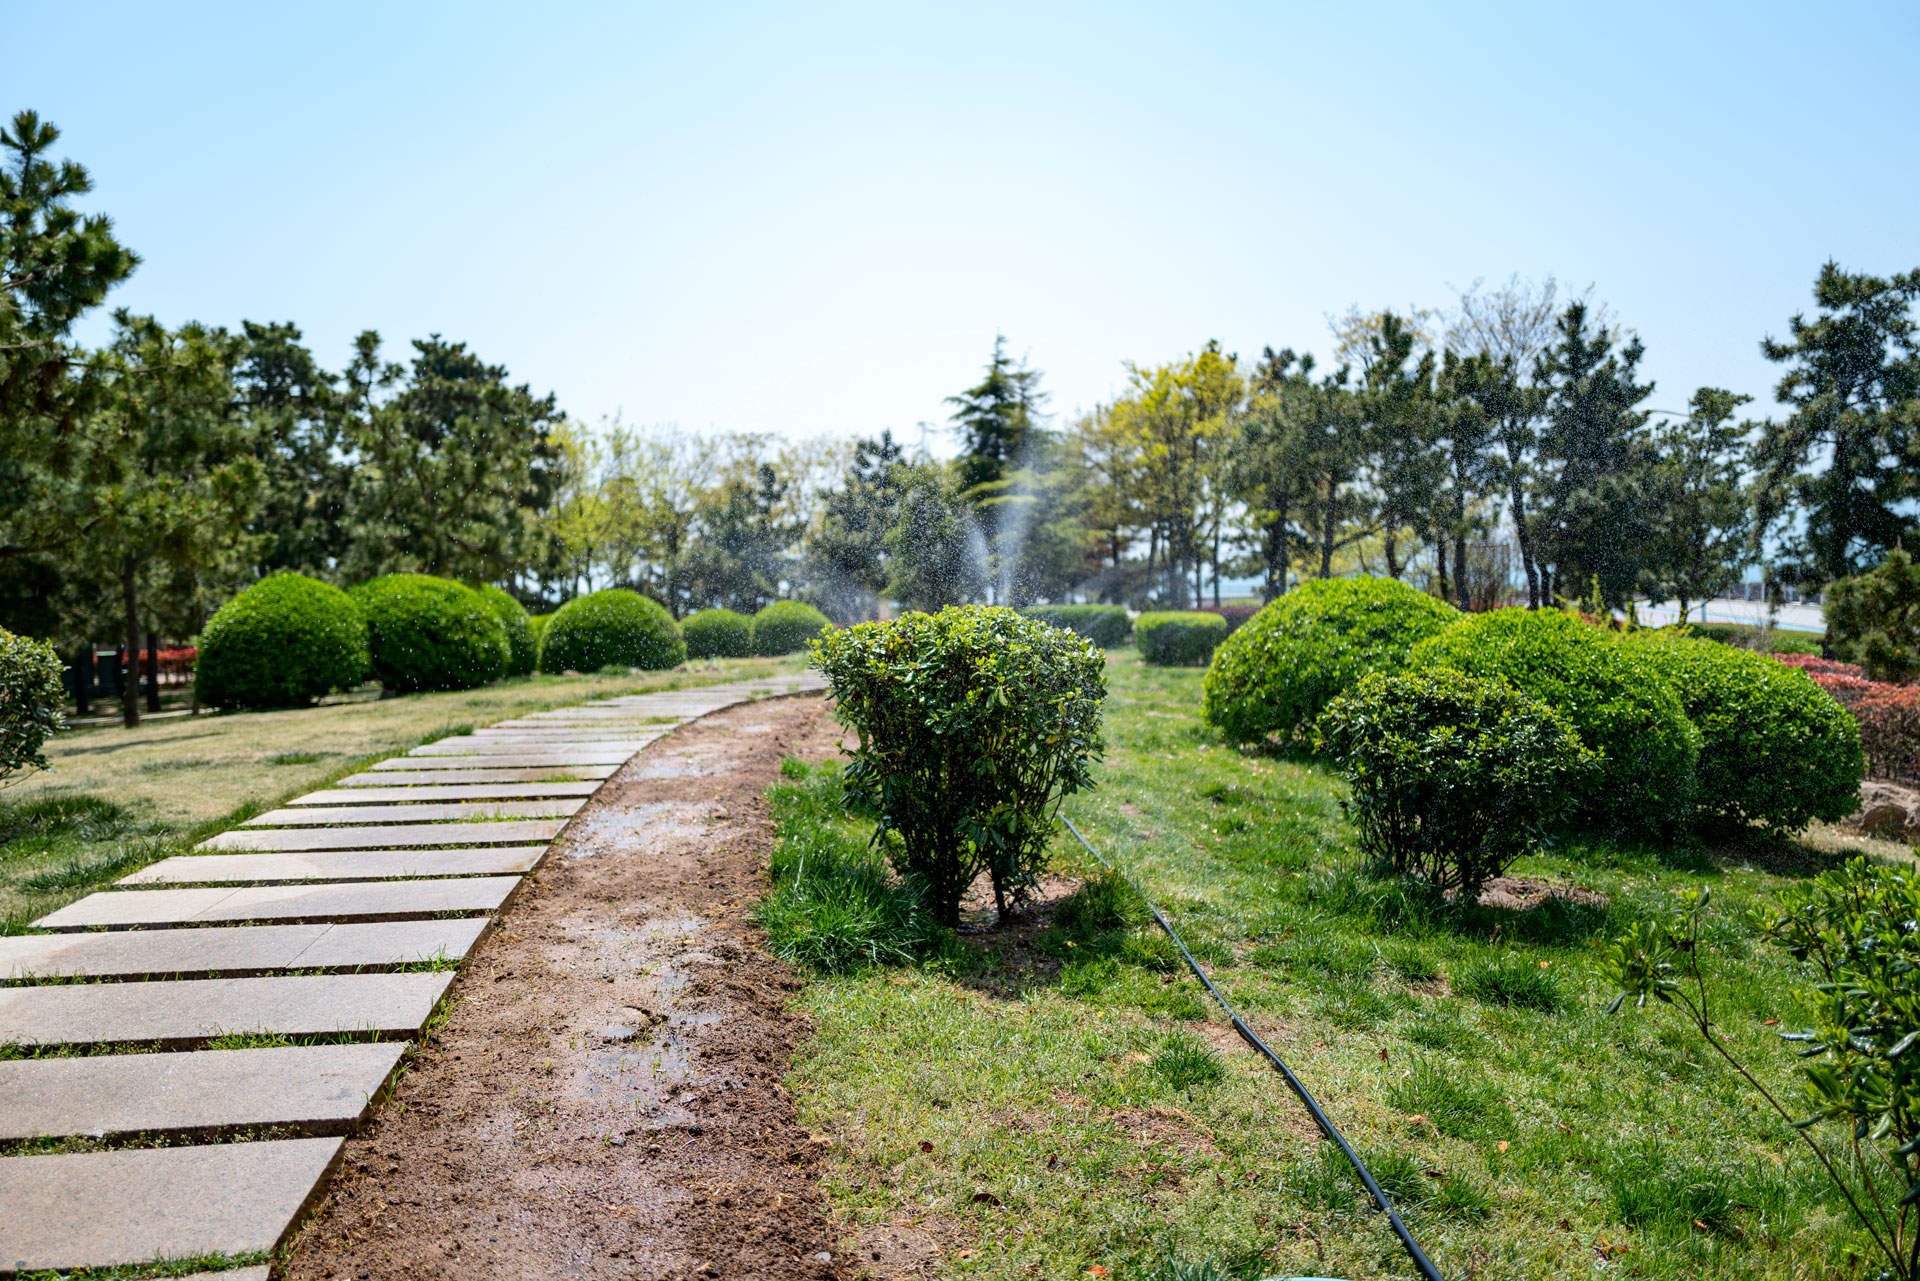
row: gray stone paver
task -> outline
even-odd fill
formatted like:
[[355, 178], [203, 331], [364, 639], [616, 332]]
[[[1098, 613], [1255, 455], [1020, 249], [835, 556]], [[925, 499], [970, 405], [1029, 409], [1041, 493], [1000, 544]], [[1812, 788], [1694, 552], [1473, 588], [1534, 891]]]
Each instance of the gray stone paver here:
[[471, 785], [528, 783], [571, 784], [575, 782], [599, 783], [620, 769], [617, 764], [491, 769], [420, 769], [421, 762], [403, 759], [344, 778], [339, 783], [343, 788], [439, 785]]
[[41, 927], [58, 930], [211, 923], [221, 921], [313, 920], [337, 918], [422, 916], [445, 911], [480, 912], [495, 910], [521, 881], [518, 875], [337, 884], [111, 890], [90, 895], [34, 922]]
[[420, 802], [495, 800], [499, 801], [567, 797], [589, 798], [602, 784], [604, 779], [554, 782], [481, 782], [432, 786], [371, 786], [337, 787], [306, 794], [287, 802], [287, 808], [374, 805]]
[[289, 1125], [337, 1131], [363, 1119], [407, 1047], [401, 1041], [221, 1051], [180, 1052], [0, 1061], [0, 1142], [55, 1136], [102, 1136], [146, 1132], [178, 1132], [242, 1126]]
[[214, 1254], [240, 1255], [270, 1251], [280, 1244], [338, 1160], [343, 1142], [339, 1137], [0, 1158], [0, 1266], [22, 1271], [109, 1267]]
[[546, 852], [546, 845], [453, 849], [425, 849], [347, 850], [251, 854], [239, 853], [175, 856], [119, 880], [120, 886], [193, 885], [231, 883], [267, 884], [311, 881], [507, 875], [528, 872]]
[[516, 754], [477, 754], [465, 756], [438, 755], [430, 757], [410, 756], [396, 758], [370, 766], [368, 773], [383, 773], [397, 771], [437, 771], [523, 769], [539, 769], [557, 771], [597, 767], [616, 768], [632, 758], [633, 752], [571, 749], [566, 751], [529, 749]]
[[319, 975], [0, 987], [0, 1043], [30, 1046], [198, 1042], [231, 1034], [277, 1034], [291, 1037], [349, 1033], [412, 1036], [428, 1018], [454, 976], [448, 971], [376, 974]]
[[538, 756], [541, 764], [596, 763], [621, 763], [647, 744], [622, 742], [581, 744], [566, 742], [512, 742], [477, 740], [467, 738], [452, 746], [428, 745], [412, 749], [407, 755], [410, 760], [434, 760], [436, 768], [446, 768], [442, 760], [502, 757]]
[[587, 803], [585, 797], [538, 800], [483, 800], [467, 802], [373, 805], [313, 806], [281, 808], [245, 821], [243, 828], [272, 828], [352, 824], [465, 823], [483, 819], [498, 820], [571, 816]]
[[197, 927], [26, 935], [0, 937], [0, 979], [63, 977], [124, 978], [258, 973], [292, 969], [382, 967], [464, 957], [489, 924], [489, 917], [464, 917], [426, 920]]
[[199, 844], [196, 849], [213, 850], [308, 851], [417, 846], [461, 847], [492, 844], [521, 844], [551, 841], [565, 827], [566, 818], [500, 821], [297, 829], [232, 829]]

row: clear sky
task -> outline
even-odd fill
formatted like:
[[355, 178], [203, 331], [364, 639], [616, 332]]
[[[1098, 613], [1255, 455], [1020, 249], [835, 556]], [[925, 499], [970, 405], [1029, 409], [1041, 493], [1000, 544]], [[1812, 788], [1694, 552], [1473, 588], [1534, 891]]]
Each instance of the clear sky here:
[[1660, 406], [1679, 408], [1695, 385], [1720, 384], [1770, 401], [1774, 374], [1756, 344], [1803, 306], [1821, 261], [1882, 273], [1920, 266], [1920, 137], [1914, 118], [1920, 4], [1051, 4], [40, 4], [0, 0], [0, 110], [34, 107], [65, 131], [60, 150], [94, 172], [93, 200], [146, 262], [112, 301], [174, 321], [293, 320], [332, 367], [361, 328], [378, 328], [394, 358], [426, 332], [463, 340], [587, 422], [620, 410], [629, 422], [721, 430], [864, 434], [945, 419], [942, 398], [974, 380], [997, 330], [1044, 372], [1056, 413], [1091, 406], [1123, 385], [1123, 361], [1158, 362], [1214, 338], [1250, 358], [1265, 344], [1327, 350], [1327, 313], [1451, 301], [1451, 287], [1520, 273], [1595, 289], [1646, 342]]

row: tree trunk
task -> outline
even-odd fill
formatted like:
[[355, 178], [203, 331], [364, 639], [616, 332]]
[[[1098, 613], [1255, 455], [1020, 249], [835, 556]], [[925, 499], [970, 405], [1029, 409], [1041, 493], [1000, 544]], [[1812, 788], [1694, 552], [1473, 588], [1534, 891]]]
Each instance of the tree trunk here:
[[1220, 514], [1216, 510], [1213, 532], [1211, 559], [1213, 604], [1216, 609], [1221, 607], [1220, 574], [1220, 554], [1222, 521]]
[[1471, 605], [1468, 586], [1465, 543], [1464, 539], [1456, 539], [1453, 546], [1454, 558], [1454, 585], [1459, 607], [1463, 610], [1469, 609]]
[[76, 716], [84, 717], [90, 712], [92, 687], [95, 678], [94, 645], [88, 640], [76, 653], [74, 661]]
[[1451, 600], [1453, 595], [1448, 579], [1448, 574], [1445, 537], [1437, 535], [1434, 540], [1434, 551], [1439, 594], [1442, 600]]
[[159, 638], [157, 631], [149, 629], [147, 633], [147, 647], [145, 667], [147, 685], [146, 692], [146, 709], [149, 713], [158, 714], [161, 710], [158, 658]]
[[1509, 497], [1516, 533], [1516, 539], [1528, 586], [1528, 609], [1538, 609], [1542, 602], [1542, 586], [1538, 567], [1533, 557], [1527, 527], [1524, 493], [1519, 474], [1519, 459], [1509, 451]]
[[1275, 599], [1286, 592], [1290, 550], [1288, 539], [1289, 511], [1284, 496], [1277, 512], [1277, 520], [1268, 530], [1266, 547], [1267, 579], [1263, 595], [1263, 603]]
[[124, 671], [120, 694], [124, 727], [136, 728], [140, 721], [138, 658], [140, 639], [136, 577], [137, 561], [131, 552], [123, 556], [121, 579], [125, 646]]
[[1388, 576], [1397, 581], [1401, 578], [1402, 569], [1397, 557], [1397, 534], [1390, 531], [1383, 536], [1383, 550]]
[[1337, 489], [1337, 477], [1330, 471], [1326, 478], [1327, 497], [1322, 522], [1320, 578], [1326, 579], [1331, 577], [1331, 564], [1336, 524], [1335, 497]]

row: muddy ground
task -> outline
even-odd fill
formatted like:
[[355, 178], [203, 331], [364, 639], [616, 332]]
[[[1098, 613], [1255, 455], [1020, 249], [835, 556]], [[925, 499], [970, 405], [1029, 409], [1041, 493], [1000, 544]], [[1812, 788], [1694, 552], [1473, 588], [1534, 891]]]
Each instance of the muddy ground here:
[[837, 729], [817, 698], [788, 698], [735, 708], [679, 729], [631, 761], [589, 804], [463, 968], [446, 1013], [368, 1132], [349, 1142], [340, 1175], [290, 1256], [287, 1277], [422, 1281], [429, 1278], [814, 1278], [854, 1276], [854, 1260], [841, 1260], [812, 1169], [818, 1154], [779, 1081], [805, 1025], [786, 1005], [797, 978], [763, 951], [744, 913], [761, 892], [771, 831], [762, 797], [786, 756], [832, 758]]

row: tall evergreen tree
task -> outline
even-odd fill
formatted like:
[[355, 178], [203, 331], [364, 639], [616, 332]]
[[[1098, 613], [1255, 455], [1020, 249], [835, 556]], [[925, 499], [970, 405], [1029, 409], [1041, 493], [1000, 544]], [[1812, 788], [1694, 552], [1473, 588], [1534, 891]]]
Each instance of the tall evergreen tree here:
[[959, 482], [974, 503], [988, 501], [1016, 468], [1038, 423], [1045, 396], [1039, 389], [1041, 374], [1006, 355], [1004, 335], [996, 335], [992, 354], [981, 382], [946, 401], [956, 407], [950, 419], [962, 439]]
[[233, 380], [240, 410], [251, 417], [260, 443], [266, 475], [265, 499], [254, 527], [264, 538], [260, 574], [291, 570], [323, 577], [335, 577], [348, 549], [347, 497], [354, 465], [343, 449], [343, 402], [334, 377], [321, 367], [303, 342], [300, 330], [290, 323], [263, 324], [245, 321]]
[[901, 448], [886, 430], [878, 438], [858, 441], [840, 487], [823, 495], [824, 514], [808, 548], [816, 594], [825, 610], [839, 622], [846, 623], [872, 617], [880, 593], [886, 589], [889, 579], [886, 538], [895, 523], [905, 483], [906, 466]]
[[1752, 398], [1716, 388], [1699, 388], [1693, 396], [1688, 417], [1671, 419], [1653, 430], [1654, 461], [1646, 490], [1651, 517], [1643, 584], [1654, 603], [1676, 599], [1684, 622], [1692, 606], [1714, 596], [1737, 578], [1751, 555], [1753, 507], [1744, 481], [1750, 429], [1733, 421], [1735, 412]]

